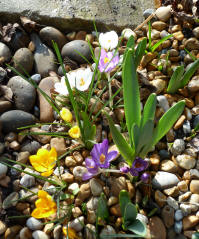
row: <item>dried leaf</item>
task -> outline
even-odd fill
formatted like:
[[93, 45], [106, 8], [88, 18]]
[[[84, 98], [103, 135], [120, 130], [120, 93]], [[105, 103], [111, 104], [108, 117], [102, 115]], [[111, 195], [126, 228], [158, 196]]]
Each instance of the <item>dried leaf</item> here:
[[21, 16], [20, 19], [22, 24], [24, 28], [27, 32], [32, 32], [34, 29], [34, 31], [38, 31], [43, 27], [45, 26], [43, 25], [41, 25], [24, 16]]

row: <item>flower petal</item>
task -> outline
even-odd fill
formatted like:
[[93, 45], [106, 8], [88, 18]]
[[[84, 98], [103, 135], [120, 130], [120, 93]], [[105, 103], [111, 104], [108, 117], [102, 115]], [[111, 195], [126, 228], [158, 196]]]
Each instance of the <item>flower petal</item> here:
[[53, 169], [42, 173], [40, 174], [45, 177], [46, 177], [50, 176], [53, 172], [54, 170]]
[[93, 174], [89, 172], [88, 172], [84, 174], [83, 173], [82, 180], [84, 180], [85, 181], [91, 178], [96, 175], [98, 174]]
[[116, 151], [112, 151], [108, 153], [107, 156], [107, 161], [110, 162], [116, 158], [118, 154], [118, 152]]
[[134, 176], [139, 176], [139, 175], [138, 171], [133, 168], [129, 168], [131, 169], [129, 170], [133, 177]]

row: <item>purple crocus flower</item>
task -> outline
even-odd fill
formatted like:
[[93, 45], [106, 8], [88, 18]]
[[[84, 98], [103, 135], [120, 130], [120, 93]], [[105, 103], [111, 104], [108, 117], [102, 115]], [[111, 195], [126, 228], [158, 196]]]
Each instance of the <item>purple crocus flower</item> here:
[[85, 161], [88, 172], [83, 175], [83, 180], [86, 180], [100, 173], [100, 168], [109, 168], [110, 164], [110, 163], [117, 155], [118, 154], [117, 151], [114, 151], [108, 152], [108, 140], [106, 139], [101, 143], [95, 144], [90, 154], [91, 154], [92, 158], [86, 158], [86, 160]]
[[149, 179], [150, 176], [149, 173], [145, 172], [141, 175], [141, 180], [145, 183], [147, 183]]
[[128, 173], [129, 172], [134, 176], [139, 176], [139, 172], [143, 171], [147, 168], [148, 164], [145, 160], [142, 159], [137, 157], [134, 161], [131, 168], [127, 167], [128, 166], [120, 168], [120, 171], [124, 173]]
[[109, 72], [115, 68], [119, 62], [119, 56], [118, 54], [114, 56], [114, 52], [107, 52], [103, 49], [101, 49], [101, 53], [98, 67], [101, 73], [102, 72]]

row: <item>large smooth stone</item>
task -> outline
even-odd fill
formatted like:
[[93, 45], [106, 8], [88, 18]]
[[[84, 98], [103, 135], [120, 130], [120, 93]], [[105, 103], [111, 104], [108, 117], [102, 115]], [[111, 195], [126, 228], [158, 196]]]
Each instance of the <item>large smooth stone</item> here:
[[[80, 54], [83, 55], [87, 60], [90, 60], [91, 58], [91, 52], [89, 46], [87, 42], [82, 40], [74, 40], [64, 45], [62, 49], [61, 54], [63, 58], [65, 57], [69, 57], [70, 59], [75, 61], [79, 63], [86, 63], [86, 62], [80, 55]], [[79, 54], [78, 55], [78, 52], [81, 53]]]
[[35, 118], [32, 114], [19, 110], [13, 110], [6, 112], [2, 114], [0, 118], [0, 122], [2, 123], [2, 130], [6, 133], [10, 132], [14, 132], [17, 131], [17, 128], [24, 126], [30, 125], [35, 123]]
[[66, 42], [66, 38], [62, 32], [61, 32], [57, 29], [53, 27], [47, 26], [49, 27], [45, 27], [40, 30], [39, 34], [43, 42], [47, 44], [48, 46], [52, 47], [53, 45], [52, 46], [52, 41], [56, 42], [60, 50], [61, 50], [61, 49]]
[[162, 189], [166, 189], [171, 187], [176, 186], [179, 181], [179, 180], [176, 175], [171, 173], [160, 171], [159, 172], [158, 171], [152, 181], [152, 183], [153, 187], [161, 190]]
[[[50, 105], [40, 92], [38, 90], [39, 97], [40, 115], [40, 121], [45, 122], [52, 122], [54, 120], [53, 111], [52, 107]], [[51, 94], [50, 90], [54, 88], [54, 84], [57, 82], [59, 82], [59, 79], [56, 77], [47, 77], [43, 79], [42, 79], [39, 85], [40, 89], [44, 91], [48, 96], [51, 96]]]
[[32, 70], [33, 66], [33, 62], [34, 60], [32, 52], [27, 48], [19, 48], [15, 53], [13, 57], [14, 59], [14, 66], [16, 70], [25, 75], [23, 68], [26, 72], [30, 73]]
[[36, 97], [36, 91], [34, 87], [28, 82], [21, 77], [19, 76], [15, 76], [10, 79], [7, 85], [9, 87], [10, 87], [14, 95], [14, 100], [16, 108], [20, 110], [29, 111], [32, 109], [35, 103]]
[[8, 46], [1, 42], [0, 43], [0, 58], [2, 58], [3, 57], [5, 62], [8, 62], [9, 61], [11, 57], [11, 53], [9, 48], [8, 47]]
[[35, 64], [35, 68], [36, 72], [40, 74], [43, 78], [44, 77], [48, 76], [50, 71], [54, 71], [57, 72], [57, 67], [55, 63], [57, 60], [52, 50], [42, 43], [38, 35], [34, 33], [31, 34], [31, 39], [33, 42], [35, 46], [34, 58]]
[[166, 229], [162, 221], [159, 217], [155, 216], [151, 218], [150, 218], [148, 226], [149, 233], [148, 234], [147, 239], [166, 239]]

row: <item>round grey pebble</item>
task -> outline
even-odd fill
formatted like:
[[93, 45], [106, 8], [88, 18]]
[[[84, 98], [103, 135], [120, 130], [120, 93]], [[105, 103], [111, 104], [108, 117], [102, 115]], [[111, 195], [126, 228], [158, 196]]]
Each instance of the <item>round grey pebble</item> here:
[[35, 83], [39, 84], [39, 83], [41, 80], [41, 75], [39, 74], [35, 74], [31, 76], [31, 78]]
[[194, 129], [199, 123], [199, 115], [197, 115], [194, 119], [193, 124]]
[[[78, 63], [86, 63], [86, 62], [80, 55], [81, 54], [82, 55], [89, 61], [91, 58], [91, 52], [89, 46], [87, 42], [82, 40], [74, 40], [70, 42], [65, 44], [62, 49], [61, 54], [64, 59], [64, 57], [68, 57], [72, 60], [76, 61]], [[81, 53], [79, 54], [77, 52]]]
[[[100, 234], [100, 236], [105, 235], [109, 235], [116, 234], [116, 233], [115, 229], [111, 226], [110, 225], [106, 225], [102, 230]], [[114, 239], [114, 237], [109, 237], [109, 239]]]
[[27, 174], [26, 174], [21, 178], [20, 183], [23, 187], [29, 188], [35, 185], [35, 177]]
[[182, 226], [182, 221], [177, 221], [176, 223], [175, 221], [174, 228], [175, 232], [178, 234], [180, 234], [182, 230], [183, 224]]
[[32, 114], [25, 112], [21, 110], [12, 110], [4, 113], [0, 116], [0, 120], [2, 124], [2, 129], [5, 133], [12, 132], [16, 132], [19, 127], [30, 125], [35, 123], [35, 118]]
[[183, 139], [176, 139], [173, 144], [171, 150], [172, 154], [175, 156], [180, 155], [185, 149], [185, 143]]
[[3, 209], [7, 209], [9, 208], [17, 205], [19, 197], [19, 194], [17, 192], [13, 192], [7, 196], [4, 200], [2, 206]]
[[28, 140], [24, 142], [21, 147], [21, 151], [23, 152], [27, 151], [31, 154], [36, 154], [37, 151], [41, 146], [39, 142], [33, 140], [33, 141]]
[[12, 176], [16, 176], [20, 174], [20, 173], [17, 169], [21, 170], [22, 169], [21, 165], [17, 164], [16, 164], [12, 166], [18, 169], [11, 168], [11, 170], [10, 171]]
[[37, 219], [33, 217], [30, 217], [26, 222], [26, 226], [30, 229], [34, 231], [37, 230], [39, 230], [43, 228], [43, 226], [42, 222]]
[[7, 172], [8, 168], [7, 166], [1, 163], [0, 164], [0, 178], [5, 176]]
[[35, 239], [49, 239], [49, 237], [45, 232], [38, 230], [37, 230], [32, 233], [32, 237]]
[[80, 216], [82, 217], [79, 217], [68, 223], [68, 227], [71, 228], [72, 228], [77, 232], [81, 231], [83, 229], [84, 221], [84, 216]]
[[36, 97], [36, 92], [35, 87], [21, 77], [19, 76], [15, 76], [10, 79], [7, 85], [9, 87], [10, 87], [14, 95], [14, 101], [17, 109], [19, 110], [30, 111], [33, 107], [35, 103]]
[[161, 159], [168, 159], [170, 156], [169, 152], [167, 150], [163, 149], [159, 151], [159, 156], [160, 154]]
[[191, 126], [189, 121], [188, 120], [184, 122], [183, 127], [183, 132], [186, 134], [190, 134], [191, 132]]
[[175, 215], [176, 216], [174, 216], [176, 221], [178, 221], [182, 220], [184, 216], [182, 210], [176, 210]]
[[0, 58], [2, 58], [3, 57], [5, 62], [8, 62], [9, 61], [11, 57], [11, 53], [10, 50], [7, 45], [1, 42], [0, 43]]
[[155, 10], [153, 9], [146, 9], [143, 13], [143, 15], [145, 19], [149, 17], [149, 16], [155, 12]]

